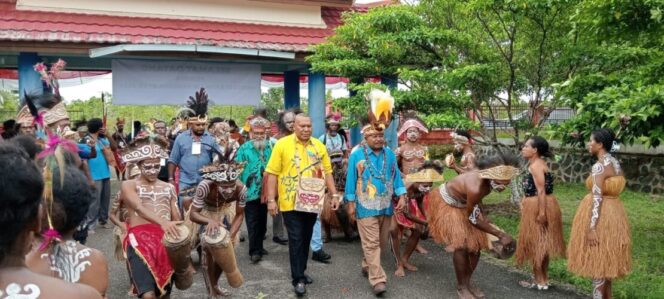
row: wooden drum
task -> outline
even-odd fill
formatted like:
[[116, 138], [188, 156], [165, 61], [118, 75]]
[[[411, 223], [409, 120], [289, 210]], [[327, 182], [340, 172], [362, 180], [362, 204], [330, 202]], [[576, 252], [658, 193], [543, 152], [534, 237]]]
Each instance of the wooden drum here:
[[[491, 254], [495, 257], [499, 259], [509, 259], [515, 253], [516, 247], [516, 243], [514, 240], [509, 244], [507, 246], [503, 246], [500, 242], [499, 238], [491, 234], [487, 233], [486, 232], [488, 244], [488, 249]], [[494, 224], [489, 224], [494, 228], [500, 231], [504, 232], [503, 230]]]
[[180, 235], [177, 239], [169, 237], [166, 233], [162, 241], [167, 251], [170, 260], [175, 272], [174, 277], [175, 286], [181, 290], [187, 290], [193, 283], [193, 274], [190, 257], [191, 245], [191, 237], [190, 230], [185, 225], [181, 224], [177, 226]]
[[204, 233], [203, 240], [203, 245], [206, 249], [211, 254], [214, 261], [222, 270], [225, 274], [229, 284], [231, 287], [236, 288], [240, 287], [243, 283], [243, 277], [238, 268], [236, 262], [233, 245], [230, 234], [226, 229], [220, 227], [217, 233], [213, 235], [208, 235]]

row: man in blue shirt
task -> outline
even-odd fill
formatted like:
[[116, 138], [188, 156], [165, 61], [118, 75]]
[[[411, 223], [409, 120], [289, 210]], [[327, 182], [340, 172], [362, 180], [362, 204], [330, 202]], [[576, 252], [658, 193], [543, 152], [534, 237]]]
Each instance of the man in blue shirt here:
[[88, 160], [88, 164], [91, 176], [95, 183], [96, 198], [89, 207], [87, 217], [87, 226], [90, 233], [94, 233], [94, 229], [98, 221], [100, 225], [106, 228], [111, 228], [108, 222], [110, 202], [110, 176], [109, 165], [103, 153], [104, 148], [110, 147], [111, 143], [104, 135], [105, 131], [102, 120], [98, 118], [94, 118], [89, 120], [87, 125], [89, 134], [87, 137], [95, 144], [96, 157]]
[[363, 131], [366, 143], [361, 144], [354, 148], [349, 158], [345, 190], [345, 196], [348, 203], [348, 211], [352, 222], [357, 220], [364, 256], [362, 262], [362, 272], [367, 276], [375, 294], [380, 295], [386, 291], [386, 282], [387, 278], [380, 262], [381, 251], [380, 244], [384, 244], [391, 228], [393, 211], [392, 196], [397, 195], [399, 199], [396, 209], [404, 209], [406, 189], [402, 180], [394, 152], [385, 146], [384, 131], [369, 125]]
[[[198, 170], [212, 163], [214, 156], [218, 153], [222, 153], [223, 149], [217, 144], [213, 136], [206, 131], [207, 121], [207, 117], [191, 117], [189, 120], [190, 129], [178, 135], [173, 144], [168, 163], [168, 177], [169, 183], [175, 184], [175, 170], [178, 166], [180, 170], [179, 183], [179, 190], [182, 191], [198, 185], [202, 179]], [[178, 204], [182, 212], [183, 205], [181, 197], [178, 197]]]

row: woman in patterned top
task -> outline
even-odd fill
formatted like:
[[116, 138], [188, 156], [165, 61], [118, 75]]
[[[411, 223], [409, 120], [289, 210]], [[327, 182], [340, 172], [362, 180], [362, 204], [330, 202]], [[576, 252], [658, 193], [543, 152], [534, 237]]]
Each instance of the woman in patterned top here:
[[625, 276], [631, 271], [631, 243], [629, 223], [624, 207], [618, 196], [625, 188], [625, 179], [618, 160], [611, 155], [608, 151], [615, 151], [618, 147], [614, 135], [610, 130], [603, 128], [592, 132], [588, 147], [591, 154], [599, 160], [593, 165], [591, 174], [586, 181], [586, 185], [590, 192], [581, 202], [574, 218], [568, 248], [568, 270], [580, 276], [591, 277], [593, 284], [593, 298], [611, 298], [611, 288], [612, 280]]
[[525, 197], [521, 203], [521, 218], [516, 255], [516, 261], [519, 266], [528, 261], [533, 267], [534, 281], [521, 281], [519, 285], [529, 288], [536, 288], [540, 290], [547, 290], [549, 286], [547, 272], [550, 259], [564, 256], [565, 248], [562, 231], [561, 211], [557, 201], [553, 194], [553, 176], [543, 158], [553, 156], [549, 149], [549, 144], [545, 139], [539, 136], [534, 136], [527, 140], [522, 150], [522, 155], [529, 163], [528, 172], [523, 181], [523, 186]]

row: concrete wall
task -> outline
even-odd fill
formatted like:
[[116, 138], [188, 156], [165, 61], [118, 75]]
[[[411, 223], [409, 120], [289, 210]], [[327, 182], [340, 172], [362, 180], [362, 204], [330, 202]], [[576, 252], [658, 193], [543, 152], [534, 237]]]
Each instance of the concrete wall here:
[[[627, 179], [627, 187], [631, 190], [656, 194], [661, 194], [664, 190], [664, 156], [639, 153], [631, 153], [621, 152], [613, 154], [619, 161]], [[557, 161], [550, 161], [550, 168], [555, 174], [557, 181], [579, 183], [585, 183], [586, 178], [590, 175], [592, 165], [596, 162], [596, 159], [589, 154], [586, 150], [566, 149], [554, 149], [554, 152], [557, 156]], [[493, 150], [486, 147], [477, 149], [479, 155], [483, 155]]]
[[184, 1], [162, 0], [59, 0], [17, 0], [17, 9], [70, 12], [115, 15], [155, 17], [182, 19], [196, 19], [222, 21], [226, 21], [297, 26], [325, 27], [321, 14], [321, 6], [309, 5], [301, 5], [235, 0], [196, 0]]

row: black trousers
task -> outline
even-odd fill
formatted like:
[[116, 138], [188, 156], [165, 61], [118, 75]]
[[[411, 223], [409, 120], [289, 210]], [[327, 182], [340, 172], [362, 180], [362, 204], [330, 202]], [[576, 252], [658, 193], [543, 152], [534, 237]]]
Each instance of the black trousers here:
[[264, 248], [263, 243], [267, 228], [267, 204], [261, 204], [260, 198], [247, 202], [244, 210], [249, 242], [249, 255], [261, 255], [261, 252]]
[[288, 241], [292, 281], [293, 286], [300, 282], [305, 282], [305, 276], [304, 272], [306, 271], [309, 254], [309, 249], [314, 226], [317, 218], [317, 214], [297, 211], [289, 211], [287, 212], [282, 212], [285, 226], [287, 230], [289, 242]]

